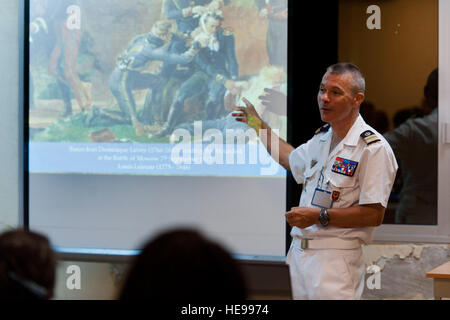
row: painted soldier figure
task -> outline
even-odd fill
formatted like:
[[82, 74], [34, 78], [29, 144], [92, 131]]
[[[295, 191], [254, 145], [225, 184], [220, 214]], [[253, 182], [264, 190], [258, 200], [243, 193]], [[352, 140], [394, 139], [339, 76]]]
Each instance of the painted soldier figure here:
[[206, 13], [202, 18], [200, 23], [202, 30], [194, 39], [194, 43], [200, 43], [202, 47], [194, 59], [197, 71], [181, 85], [173, 101], [169, 111], [168, 118], [166, 122], [156, 136], [164, 136], [170, 133], [180, 121], [182, 119], [185, 100], [196, 95], [207, 93], [206, 112], [208, 119], [215, 119], [223, 115], [224, 111], [224, 97], [226, 90], [233, 90], [235, 85], [234, 82], [238, 76], [238, 64], [235, 52], [235, 41], [234, 36], [231, 32], [221, 28], [222, 16], [215, 13]]
[[[134, 90], [147, 88], [152, 90], [152, 103], [159, 103], [158, 96], [165, 82], [165, 78], [160, 76], [164, 63], [175, 64], [186, 64], [190, 62], [198, 51], [198, 49], [194, 48], [195, 44], [181, 54], [170, 52], [168, 49], [173, 47], [175, 42], [182, 41], [169, 32], [171, 24], [164, 21], [159, 21], [154, 24], [150, 33], [136, 37], [131, 43], [126, 50], [118, 59], [117, 65], [110, 77], [110, 88], [117, 101], [123, 117], [127, 122], [131, 121], [138, 134], [143, 134], [143, 127], [138, 119], [136, 111], [136, 105], [132, 91]], [[149, 109], [148, 94], [145, 104]]]
[[215, 11], [222, 5], [228, 4], [231, 0], [166, 0], [164, 4], [164, 11], [167, 18], [175, 20], [177, 25], [177, 31], [182, 34], [189, 36], [189, 34], [199, 26], [199, 17], [209, 11]]

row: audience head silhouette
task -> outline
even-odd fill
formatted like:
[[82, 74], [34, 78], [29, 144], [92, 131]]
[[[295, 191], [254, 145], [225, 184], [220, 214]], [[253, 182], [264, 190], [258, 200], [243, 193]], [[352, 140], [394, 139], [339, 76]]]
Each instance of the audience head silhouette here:
[[119, 299], [167, 299], [174, 300], [187, 299], [192, 300], [245, 299], [246, 291], [243, 277], [238, 264], [222, 246], [208, 239], [195, 230], [181, 229], [164, 232], [146, 244], [142, 251], [137, 257], [126, 279]]
[[0, 235], [0, 299], [23, 300], [35, 300], [50, 299], [53, 295], [55, 280], [56, 260], [56, 256], [50, 245], [48, 239], [44, 236], [34, 232], [22, 230], [8, 231]]
[[424, 94], [426, 105], [429, 109], [431, 111], [435, 109], [438, 105], [438, 70], [436, 67], [429, 75], [427, 79], [427, 82], [424, 88]]

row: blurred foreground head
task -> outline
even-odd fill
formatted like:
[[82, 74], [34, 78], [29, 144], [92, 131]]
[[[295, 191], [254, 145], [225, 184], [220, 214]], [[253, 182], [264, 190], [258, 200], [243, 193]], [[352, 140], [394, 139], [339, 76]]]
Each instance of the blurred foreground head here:
[[245, 283], [238, 264], [222, 246], [204, 237], [198, 231], [181, 229], [167, 232], [158, 236], [146, 244], [141, 253], [137, 257], [127, 277], [119, 299], [159, 299], [182, 300], [208, 300], [231, 299], [246, 299]]
[[48, 239], [44, 236], [30, 231], [20, 230], [15, 230], [6, 232], [0, 235], [0, 299], [22, 300], [46, 299], [50, 299], [53, 295], [55, 280], [56, 260], [56, 256], [50, 245]]
[[436, 67], [429, 75], [427, 79], [427, 82], [424, 88], [424, 94], [426, 106], [431, 110], [428, 111], [431, 111], [438, 107], [438, 85], [439, 81], [438, 76], [438, 70]]

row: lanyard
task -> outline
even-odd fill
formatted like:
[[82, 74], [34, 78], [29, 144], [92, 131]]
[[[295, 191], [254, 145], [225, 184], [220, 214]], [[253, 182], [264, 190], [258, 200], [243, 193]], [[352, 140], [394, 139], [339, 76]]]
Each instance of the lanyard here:
[[320, 172], [319, 177], [317, 184], [317, 188], [323, 189], [324, 177], [323, 172], [324, 168], [323, 166]]

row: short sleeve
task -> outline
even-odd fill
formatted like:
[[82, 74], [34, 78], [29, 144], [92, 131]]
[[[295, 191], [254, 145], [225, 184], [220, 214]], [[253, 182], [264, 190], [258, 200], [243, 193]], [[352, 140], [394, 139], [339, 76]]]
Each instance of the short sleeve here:
[[300, 146], [291, 152], [289, 156], [289, 163], [292, 174], [295, 180], [298, 184], [302, 184], [304, 181], [304, 174], [306, 167], [307, 159], [306, 159], [308, 155], [307, 152], [307, 143], [305, 143]]
[[393, 151], [386, 141], [384, 140], [368, 146], [364, 151], [360, 159], [359, 168], [360, 168], [359, 175], [360, 192], [359, 203], [360, 205], [367, 204], [372, 204], [379, 203], [386, 208], [398, 167]]

